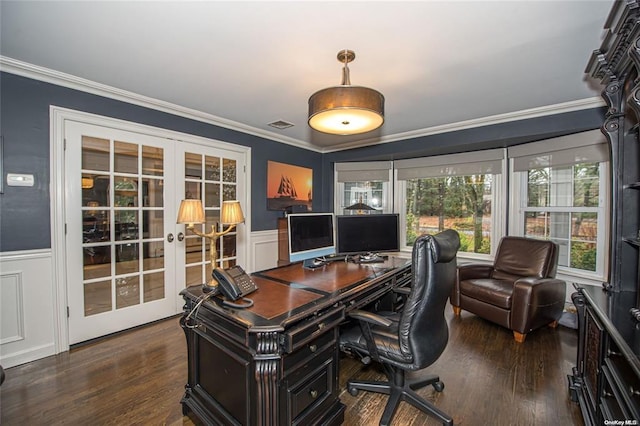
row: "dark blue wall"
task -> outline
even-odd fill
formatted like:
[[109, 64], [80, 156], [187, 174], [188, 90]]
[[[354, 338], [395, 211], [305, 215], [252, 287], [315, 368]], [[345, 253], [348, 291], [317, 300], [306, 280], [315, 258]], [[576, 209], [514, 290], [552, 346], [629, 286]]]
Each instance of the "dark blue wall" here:
[[606, 107], [597, 108], [499, 124], [415, 138], [396, 142], [388, 143], [325, 154], [323, 158], [323, 169], [329, 171], [324, 174], [325, 178], [323, 185], [326, 189], [323, 193], [325, 197], [322, 201], [324, 205], [333, 205], [333, 176], [332, 172], [335, 162], [393, 160], [456, 153], [487, 149], [501, 148], [560, 136], [600, 128], [603, 123]]
[[[296, 165], [313, 169], [313, 182], [323, 182], [322, 154], [308, 150], [142, 107], [6, 73], [0, 73], [0, 133], [4, 140], [4, 161], [3, 180], [7, 173], [34, 173], [36, 183], [35, 187], [7, 187], [5, 179], [4, 193], [0, 195], [0, 252], [47, 248], [51, 248], [50, 199], [49, 193], [50, 163], [49, 107], [52, 105], [167, 129], [246, 146], [252, 147], [251, 193], [252, 231], [274, 229], [282, 213], [266, 209], [266, 176], [267, 160], [271, 160]], [[325, 199], [322, 185], [313, 185], [313, 209], [318, 211], [331, 209], [332, 204], [322, 205], [320, 200]]]
[[605, 107], [458, 131], [332, 153], [322, 154], [158, 111], [6, 73], [0, 72], [0, 133], [4, 139], [4, 179], [7, 173], [33, 173], [37, 184], [31, 188], [4, 187], [4, 194], [0, 194], [0, 252], [46, 248], [51, 247], [50, 200], [49, 192], [50, 162], [49, 107], [53, 105], [224, 141], [252, 148], [251, 195], [252, 231], [275, 229], [280, 212], [266, 210], [266, 175], [267, 161], [271, 160], [306, 167], [313, 169], [313, 181], [321, 183], [313, 188], [313, 209], [317, 211], [331, 211], [333, 207], [333, 166], [335, 162], [389, 160], [502, 147], [598, 128], [602, 125]]

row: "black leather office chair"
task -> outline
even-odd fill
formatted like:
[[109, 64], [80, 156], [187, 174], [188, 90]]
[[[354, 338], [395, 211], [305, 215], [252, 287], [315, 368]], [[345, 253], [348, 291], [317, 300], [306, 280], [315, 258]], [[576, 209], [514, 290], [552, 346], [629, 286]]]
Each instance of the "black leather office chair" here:
[[444, 315], [445, 306], [456, 278], [456, 255], [460, 245], [458, 232], [451, 230], [446, 230], [434, 236], [424, 235], [419, 237], [413, 246], [412, 259], [413, 282], [403, 310], [397, 313], [378, 314], [360, 310], [352, 311], [349, 316], [359, 321], [359, 326], [346, 329], [341, 335], [340, 344], [343, 351], [364, 358], [368, 357], [382, 364], [389, 381], [380, 382], [349, 380], [347, 386], [349, 393], [355, 396], [359, 390], [388, 394], [389, 398], [379, 425], [389, 425], [400, 401], [404, 400], [426, 413], [434, 416], [447, 425], [453, 425], [452, 418], [418, 395], [414, 390], [431, 384], [439, 393], [444, 389], [444, 385], [436, 375], [421, 378], [415, 381], [406, 380], [406, 372], [422, 369], [434, 363], [445, 349], [448, 341], [448, 327]]

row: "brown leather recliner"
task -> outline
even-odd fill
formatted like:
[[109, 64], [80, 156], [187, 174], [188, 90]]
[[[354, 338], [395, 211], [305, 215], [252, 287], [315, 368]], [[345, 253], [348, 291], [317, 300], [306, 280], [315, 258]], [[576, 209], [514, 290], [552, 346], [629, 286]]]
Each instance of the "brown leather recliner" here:
[[459, 316], [462, 309], [507, 328], [513, 331], [515, 340], [520, 343], [524, 342], [527, 333], [545, 325], [556, 327], [564, 308], [566, 285], [564, 281], [555, 278], [558, 260], [558, 247], [553, 241], [508, 236], [502, 239], [498, 248], [493, 265], [468, 264], [458, 266], [457, 279], [451, 294], [450, 301], [455, 315]]

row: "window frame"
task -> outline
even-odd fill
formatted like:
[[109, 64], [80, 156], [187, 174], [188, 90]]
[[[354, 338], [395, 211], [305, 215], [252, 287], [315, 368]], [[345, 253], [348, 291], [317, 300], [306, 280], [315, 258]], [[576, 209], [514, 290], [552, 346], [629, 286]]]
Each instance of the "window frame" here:
[[[493, 183], [491, 205], [492, 210], [491, 237], [492, 244], [489, 254], [458, 251], [458, 260], [481, 261], [492, 261], [495, 255], [497, 244], [505, 233], [505, 225], [506, 220], [505, 216], [506, 206], [504, 196], [507, 182], [504, 178], [506, 172], [505, 167], [506, 160], [502, 159], [502, 173], [492, 174]], [[400, 235], [400, 241], [401, 251], [411, 252], [412, 247], [407, 245], [406, 235], [406, 198], [407, 180], [402, 180], [398, 179], [398, 169], [394, 169], [394, 173], [395, 199], [394, 205], [403, 207], [398, 209], [401, 230]]]
[[[376, 213], [393, 213], [395, 209], [394, 206], [394, 194], [393, 189], [394, 185], [392, 180], [393, 172], [393, 161], [383, 161], [381, 162], [366, 162], [352, 163], [348, 162], [340, 163], [335, 163], [334, 168], [334, 214], [344, 214], [344, 207], [342, 204], [345, 188], [345, 182], [351, 182], [355, 183], [360, 182], [364, 183], [371, 182], [382, 182], [382, 201], [381, 199], [382, 210], [377, 210]], [[340, 178], [341, 172], [345, 172], [349, 175], [353, 175], [354, 172], [361, 176], [374, 176], [382, 173], [386, 173], [386, 180], [379, 179], [345, 180]]]
[[[568, 206], [546, 207], [527, 207], [528, 181], [528, 171], [514, 171], [513, 162], [515, 158], [510, 158], [510, 180], [514, 189], [510, 193], [510, 204], [509, 227], [512, 235], [525, 236], [525, 228], [524, 219], [527, 212], [551, 212], [562, 213], [593, 212], [597, 213], [596, 262], [596, 271], [590, 271], [558, 265], [558, 273], [572, 277], [578, 277], [599, 282], [607, 281], [609, 265], [610, 217], [610, 161], [599, 161], [599, 207], [578, 207]], [[568, 167], [574, 165], [554, 166], [558, 167]]]

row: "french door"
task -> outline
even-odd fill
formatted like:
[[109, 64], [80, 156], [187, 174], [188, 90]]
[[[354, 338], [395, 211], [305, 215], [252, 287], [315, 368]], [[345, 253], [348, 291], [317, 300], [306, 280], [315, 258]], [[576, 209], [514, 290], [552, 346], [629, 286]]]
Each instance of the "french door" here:
[[[178, 293], [184, 286], [206, 282], [211, 270], [207, 241], [186, 232], [184, 226], [175, 224], [180, 200], [184, 198], [200, 198], [205, 206], [207, 223], [199, 226], [210, 228], [218, 223], [221, 201], [245, 197], [244, 170], [244, 154], [197, 143], [184, 142], [152, 135], [66, 120], [64, 130], [66, 143], [65, 156], [65, 193], [66, 255], [69, 343], [73, 344], [170, 316], [180, 312], [182, 304]], [[238, 259], [238, 231], [226, 235], [218, 241], [219, 266], [232, 266]]]

